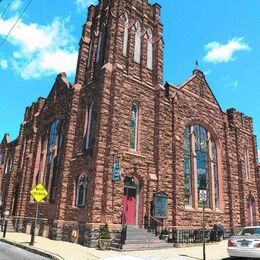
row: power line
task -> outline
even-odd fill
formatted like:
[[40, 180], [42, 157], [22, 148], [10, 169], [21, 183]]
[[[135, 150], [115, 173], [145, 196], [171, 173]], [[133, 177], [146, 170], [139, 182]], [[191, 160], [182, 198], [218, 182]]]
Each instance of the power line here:
[[[1, 17], [2, 18], [6, 12], [13, 0], [10, 0], [8, 4], [2, 14]], [[3, 0], [0, 1], [1, 2]]]
[[11, 33], [14, 28], [25, 12], [29, 6], [31, 4], [32, 0], [30, 0], [26, 6], [23, 10], [22, 12], [12, 27], [9, 31], [7, 35], [5, 37], [0, 44], [0, 48], [1, 47]]

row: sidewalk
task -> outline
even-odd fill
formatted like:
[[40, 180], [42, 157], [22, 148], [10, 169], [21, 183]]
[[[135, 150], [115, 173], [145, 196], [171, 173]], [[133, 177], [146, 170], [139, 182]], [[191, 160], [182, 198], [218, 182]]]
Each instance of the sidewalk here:
[[[171, 260], [176, 259], [180, 260], [197, 259], [202, 259], [202, 246], [193, 247], [152, 250], [125, 252], [119, 252], [110, 250], [108, 251], [102, 251], [92, 248], [85, 247], [80, 245], [62, 241], [57, 241], [42, 237], [36, 236], [35, 239], [35, 243], [33, 247], [29, 245], [31, 236], [29, 234], [8, 232], [5, 239], [2, 238], [2, 232], [0, 232], [0, 241], [12, 244], [53, 259], [62, 260], [64, 259], [69, 260], [96, 260], [100, 259], [105, 260], [136, 260], [140, 259], [153, 260]], [[222, 241], [222, 242], [206, 245], [206, 255], [207, 260], [216, 260], [223, 259], [228, 257], [226, 248], [227, 246], [227, 241]]]

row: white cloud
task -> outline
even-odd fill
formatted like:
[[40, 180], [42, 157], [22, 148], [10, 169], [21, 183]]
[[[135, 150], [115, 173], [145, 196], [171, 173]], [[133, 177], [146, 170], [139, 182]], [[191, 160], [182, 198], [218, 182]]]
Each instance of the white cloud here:
[[83, 10], [83, 11], [87, 11], [85, 10], [92, 4], [96, 5], [98, 2], [98, 0], [76, 0], [77, 11], [79, 12]]
[[2, 59], [1, 61], [0, 59], [0, 68], [5, 69], [9, 68], [8, 67], [8, 61], [6, 59]]
[[[7, 41], [13, 45], [14, 49], [12, 56], [9, 60], [12, 69], [13, 69], [24, 79], [39, 78], [59, 73], [59, 72], [64, 71], [69, 75], [75, 74], [77, 58], [77, 51], [74, 46], [75, 41], [74, 37], [70, 34], [69, 19], [63, 19], [56, 17], [51, 24], [45, 25], [34, 23], [27, 24], [22, 21], [20, 21], [7, 39]], [[6, 20], [0, 19], [0, 36], [4, 37], [17, 18], [11, 18]]]
[[234, 38], [230, 40], [225, 44], [222, 44], [216, 41], [208, 43], [204, 48], [208, 52], [206, 56], [203, 59], [208, 62], [215, 63], [219, 63], [232, 61], [235, 59], [233, 55], [237, 51], [243, 51], [241, 50], [248, 51], [252, 49], [244, 42], [244, 37], [239, 37], [241, 38]]
[[20, 8], [22, 4], [21, 0], [15, 0], [15, 2], [14, 0], [10, 6], [11, 10], [16, 11]]

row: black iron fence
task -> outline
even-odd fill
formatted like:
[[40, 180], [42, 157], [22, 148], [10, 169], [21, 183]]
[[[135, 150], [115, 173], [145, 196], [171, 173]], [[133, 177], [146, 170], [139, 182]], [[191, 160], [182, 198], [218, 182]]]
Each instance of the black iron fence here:
[[[169, 237], [169, 242], [172, 242], [176, 244], [181, 243], [202, 243], [203, 241], [203, 231], [202, 229], [190, 230], [179, 230], [173, 229]], [[205, 230], [205, 238], [206, 242], [215, 242], [220, 241], [224, 238], [224, 234], [223, 230], [214, 230], [210, 229], [212, 230]]]

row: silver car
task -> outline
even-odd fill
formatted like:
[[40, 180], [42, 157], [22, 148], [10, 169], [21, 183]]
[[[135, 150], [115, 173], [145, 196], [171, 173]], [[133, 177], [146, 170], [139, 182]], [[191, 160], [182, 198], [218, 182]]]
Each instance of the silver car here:
[[227, 250], [230, 257], [241, 257], [252, 258], [256, 258], [260, 259], [260, 226], [253, 226], [251, 227], [245, 227], [234, 236], [231, 237], [228, 241], [228, 246]]

